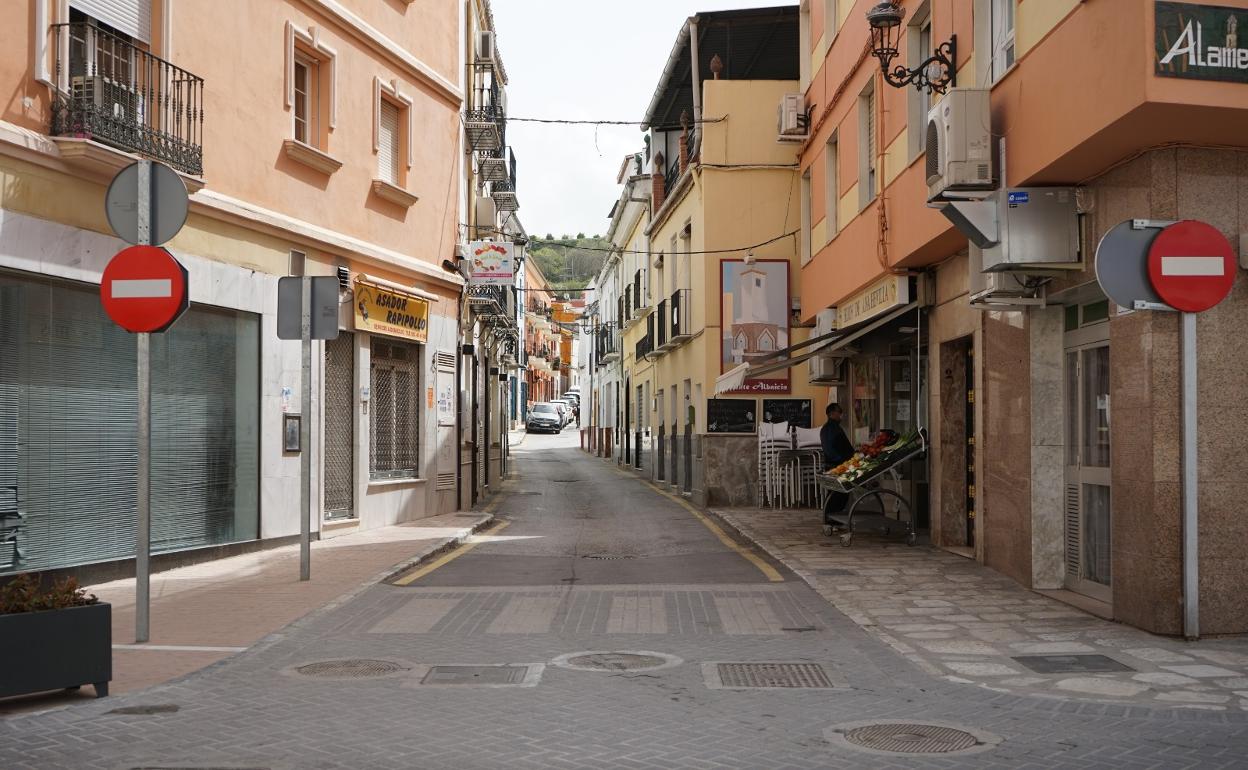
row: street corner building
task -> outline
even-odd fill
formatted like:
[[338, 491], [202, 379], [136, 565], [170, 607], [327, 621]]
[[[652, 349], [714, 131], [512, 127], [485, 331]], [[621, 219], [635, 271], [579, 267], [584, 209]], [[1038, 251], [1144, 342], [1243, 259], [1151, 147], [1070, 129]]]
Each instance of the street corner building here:
[[1238, 332], [1248, 314], [1248, 284], [1238, 275], [1227, 300], [1198, 316], [1199, 549], [1185, 556], [1183, 532], [1179, 315], [1155, 304], [1120, 306], [1100, 286], [1119, 236], [1191, 219], [1209, 223], [1232, 244], [1239, 267], [1248, 264], [1248, 43], [1240, 30], [1248, 3], [992, 0], [959, 3], [802, 0], [800, 87], [780, 101], [780, 139], [798, 144], [801, 179], [800, 318], [815, 323], [819, 346], [787, 353], [794, 377], [820, 384], [846, 408], [846, 430], [857, 445], [882, 428], [928, 430], [927, 459], [910, 463], [902, 475], [934, 544], [983, 562], [1023, 584], [1110, 618], [1161, 634], [1184, 634], [1184, 575], [1198, 569], [1200, 634], [1248, 632], [1248, 606], [1241, 588], [1248, 566], [1239, 544], [1248, 531], [1241, 504], [1246, 489], [1233, 449], [1248, 426], [1239, 374], [1248, 362], [1248, 340]]
[[[488, 0], [410, 4], [374, 0], [348, 4], [295, 0], [176, 3], [169, 0], [35, 0], [9, 6], [0, 29], [0, 80], [14, 96], [0, 116], [0, 574], [68, 568], [95, 578], [123, 574], [135, 548], [136, 338], [112, 324], [100, 306], [100, 273], [124, 243], [113, 235], [105, 214], [105, 190], [119, 170], [144, 157], [174, 169], [191, 195], [186, 225], [166, 247], [189, 271], [190, 310], [167, 331], [152, 338], [152, 545], [158, 567], [291, 542], [299, 536], [300, 453], [312, 453], [313, 536], [323, 537], [421, 519], [470, 505], [500, 473], [498, 448], [518, 340], [514, 276], [472, 299], [464, 256], [479, 224], [484, 239], [510, 243], [517, 234], [514, 157], [500, 143], [505, 80]], [[301, 344], [277, 339], [278, 278], [303, 275], [331, 277], [338, 287], [338, 336], [312, 345], [312, 414], [301, 414]], [[498, 159], [487, 183], [466, 152]], [[311, 428], [310, 446], [300, 446], [296, 417]]]

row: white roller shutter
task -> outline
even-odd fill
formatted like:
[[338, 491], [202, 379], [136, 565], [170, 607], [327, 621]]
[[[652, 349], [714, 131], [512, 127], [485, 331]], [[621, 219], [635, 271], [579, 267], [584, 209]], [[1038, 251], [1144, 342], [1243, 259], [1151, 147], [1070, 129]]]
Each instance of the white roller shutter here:
[[132, 37], [147, 43], [151, 44], [152, 0], [70, 0], [71, 7]]
[[394, 104], [382, 98], [380, 105], [379, 115], [378, 156], [378, 175], [381, 180], [394, 185], [399, 185], [399, 170], [398, 159], [400, 143], [399, 133], [400, 111]]

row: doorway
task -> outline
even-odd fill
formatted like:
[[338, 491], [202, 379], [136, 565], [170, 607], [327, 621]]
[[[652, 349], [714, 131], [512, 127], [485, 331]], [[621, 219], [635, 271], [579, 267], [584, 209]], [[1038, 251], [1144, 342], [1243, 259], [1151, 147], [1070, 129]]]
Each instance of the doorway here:
[[1110, 352], [1108, 336], [1107, 303], [1103, 301], [1087, 305], [1067, 307], [1064, 361], [1065, 452], [1064, 494], [1065, 570], [1064, 583], [1066, 588], [1105, 602], [1112, 602], [1111, 533], [1110, 406], [1109, 375]]
[[965, 337], [940, 344], [939, 359], [941, 381], [940, 396], [941, 419], [939, 440], [940, 444], [940, 545], [962, 555], [973, 557], [976, 539], [975, 430], [974, 348], [972, 337]]

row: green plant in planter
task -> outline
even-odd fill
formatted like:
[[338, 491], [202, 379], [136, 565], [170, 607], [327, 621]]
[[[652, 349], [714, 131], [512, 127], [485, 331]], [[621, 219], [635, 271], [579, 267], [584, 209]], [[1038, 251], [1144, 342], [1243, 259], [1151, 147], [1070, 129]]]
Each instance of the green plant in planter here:
[[75, 578], [69, 577], [53, 582], [49, 588], [43, 589], [42, 580], [36, 575], [27, 573], [19, 576], [0, 588], [0, 615], [51, 610], [93, 605], [99, 603], [98, 596], [87, 594], [85, 589], [81, 588]]
[[0, 678], [0, 697], [93, 685], [98, 698], [106, 696], [112, 675], [111, 648], [111, 606], [86, 592], [73, 578], [62, 579], [45, 586], [38, 575], [22, 574], [0, 588], [0, 661], [20, 661], [21, 665], [8, 666]]

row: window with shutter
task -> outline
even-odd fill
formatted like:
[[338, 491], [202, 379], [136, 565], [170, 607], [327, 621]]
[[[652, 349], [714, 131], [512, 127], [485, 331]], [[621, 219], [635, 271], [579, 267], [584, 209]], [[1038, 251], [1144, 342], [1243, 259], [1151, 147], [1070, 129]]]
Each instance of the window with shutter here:
[[150, 44], [152, 37], [152, 0], [70, 0], [69, 7], [82, 12], [94, 19], [104, 23], [129, 36]]
[[378, 179], [393, 185], [400, 186], [399, 157], [401, 141], [399, 132], [400, 122], [400, 109], [390, 101], [382, 99], [380, 103], [379, 118], [378, 149]]
[[370, 476], [375, 479], [418, 478], [419, 436], [419, 346], [374, 337], [372, 341], [371, 383], [372, 393], [372, 413], [370, 421]]

